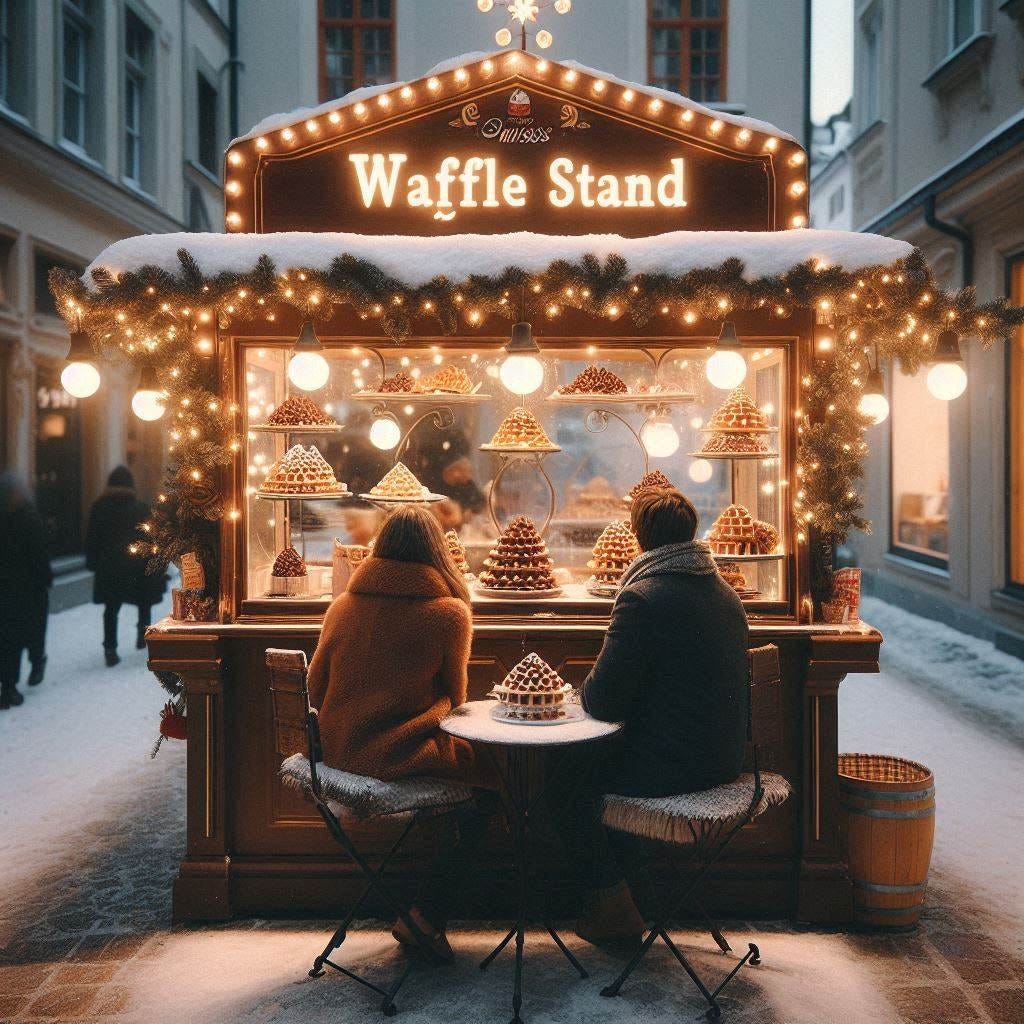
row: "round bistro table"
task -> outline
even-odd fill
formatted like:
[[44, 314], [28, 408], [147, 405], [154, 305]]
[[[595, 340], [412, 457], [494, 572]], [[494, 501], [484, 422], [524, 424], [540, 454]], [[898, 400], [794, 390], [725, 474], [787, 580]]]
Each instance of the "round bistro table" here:
[[[496, 719], [492, 713], [498, 705], [494, 700], [478, 700], [461, 705], [439, 724], [444, 731], [483, 748], [496, 773], [503, 792], [505, 808], [512, 837], [518, 885], [517, 916], [515, 923], [497, 946], [479, 965], [484, 970], [515, 937], [515, 957], [512, 1024], [521, 1024], [523, 954], [529, 898], [531, 820], [544, 797], [546, 787], [533, 777], [531, 753], [595, 742], [617, 733], [623, 724], [602, 722], [586, 714], [579, 705], [568, 705], [579, 717], [554, 724], [528, 724]], [[552, 939], [583, 979], [589, 976], [556, 931], [545, 906], [543, 922]], [[504, 759], [495, 755], [498, 749], [505, 751]], [[549, 771], [546, 776], [554, 777], [558, 771]]]

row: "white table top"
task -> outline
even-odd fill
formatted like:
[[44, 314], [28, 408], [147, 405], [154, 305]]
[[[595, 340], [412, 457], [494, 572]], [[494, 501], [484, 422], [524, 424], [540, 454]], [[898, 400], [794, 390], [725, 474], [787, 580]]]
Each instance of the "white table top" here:
[[594, 741], [614, 734], [622, 728], [622, 723], [611, 723], [600, 721], [583, 712], [583, 717], [549, 725], [534, 725], [498, 720], [491, 716], [497, 702], [493, 700], [469, 701], [457, 708], [439, 724], [442, 729], [452, 735], [469, 741], [506, 746], [555, 746]]

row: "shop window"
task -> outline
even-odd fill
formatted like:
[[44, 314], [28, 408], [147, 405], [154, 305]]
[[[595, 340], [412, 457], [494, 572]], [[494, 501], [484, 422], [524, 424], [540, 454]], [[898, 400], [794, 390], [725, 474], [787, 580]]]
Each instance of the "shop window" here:
[[55, 317], [59, 315], [52, 295], [49, 288], [48, 277], [50, 270], [56, 268], [63, 268], [77, 275], [82, 273], [83, 267], [61, 259], [42, 251], [36, 251], [34, 259], [34, 310], [36, 314]]
[[910, 377], [897, 371], [892, 373], [891, 416], [891, 547], [896, 553], [940, 567], [947, 567], [949, 555], [949, 481], [950, 471], [949, 404], [936, 399], [927, 391], [925, 372]]
[[394, 81], [394, 0], [320, 0], [320, 91], [322, 100], [336, 99], [357, 88]]
[[650, 84], [680, 93], [700, 102], [720, 102], [725, 100], [725, 72], [726, 0], [649, 0], [648, 15], [648, 48], [649, 58], [648, 77]]
[[45, 364], [36, 369], [36, 434], [35, 457], [36, 503], [44, 523], [50, 558], [76, 554], [82, 550], [82, 471], [81, 412], [78, 400], [68, 394], [60, 384], [60, 364]]
[[220, 152], [218, 137], [218, 91], [201, 72], [197, 77], [197, 160], [200, 165], [213, 174], [219, 176]]
[[63, 7], [62, 35], [62, 134], [66, 141], [86, 151], [90, 148], [90, 140], [93, 132], [94, 100], [90, 94], [93, 83], [94, 27], [91, 17], [92, 6], [89, 0], [64, 0]]
[[28, 37], [29, 23], [28, 0], [0, 0], [0, 105], [24, 116], [28, 114], [28, 73], [30, 66]]
[[978, 0], [948, 0], [949, 12], [949, 51], [954, 50], [973, 36], [977, 30]]
[[151, 156], [148, 150], [152, 140], [151, 119], [148, 115], [151, 92], [153, 33], [132, 10], [125, 11], [124, 76], [124, 176], [130, 182], [141, 187], [145, 184]]
[[[1019, 329], [1010, 343], [1008, 355], [1008, 398], [1009, 406], [1007, 447], [1009, 467], [1008, 516], [1009, 546], [1009, 582], [1015, 587], [1024, 588], [1024, 329]], [[1020, 257], [1010, 267], [1011, 301], [1016, 305], [1024, 304], [1024, 257]]]

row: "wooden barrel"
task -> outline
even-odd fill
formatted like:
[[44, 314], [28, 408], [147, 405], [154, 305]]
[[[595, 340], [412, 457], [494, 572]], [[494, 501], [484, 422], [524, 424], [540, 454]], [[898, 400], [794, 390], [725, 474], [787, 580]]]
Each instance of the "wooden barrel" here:
[[922, 907], [933, 843], [935, 814], [934, 777], [930, 770], [921, 764], [891, 756], [853, 753], [839, 755], [838, 765], [841, 813], [840, 822], [848, 868], [854, 883], [854, 918], [857, 923], [886, 928], [907, 928], [916, 925]]

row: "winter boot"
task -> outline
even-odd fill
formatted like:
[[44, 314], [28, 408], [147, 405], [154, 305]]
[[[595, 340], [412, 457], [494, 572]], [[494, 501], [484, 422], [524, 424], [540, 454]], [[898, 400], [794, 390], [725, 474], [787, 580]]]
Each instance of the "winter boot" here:
[[39, 685], [43, 680], [48, 657], [42, 655], [37, 662], [32, 663], [30, 673], [28, 677], [27, 684], [31, 687]]
[[0, 692], [0, 709], [5, 710], [12, 707], [20, 706], [24, 701], [24, 697], [17, 689], [16, 684], [4, 685]]
[[120, 658], [115, 647], [104, 646], [105, 663], [107, 667], [113, 667], [119, 664], [121, 659]]
[[645, 928], [644, 922], [637, 909], [628, 885], [623, 881], [609, 889], [597, 890], [591, 893], [587, 909], [576, 925], [575, 934], [593, 945], [618, 944], [639, 945]]

